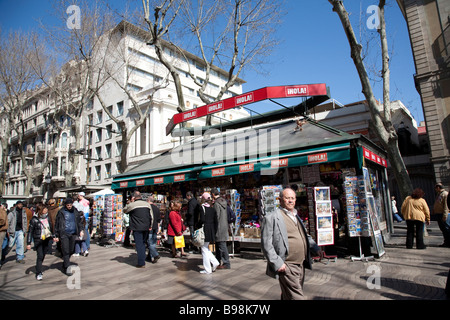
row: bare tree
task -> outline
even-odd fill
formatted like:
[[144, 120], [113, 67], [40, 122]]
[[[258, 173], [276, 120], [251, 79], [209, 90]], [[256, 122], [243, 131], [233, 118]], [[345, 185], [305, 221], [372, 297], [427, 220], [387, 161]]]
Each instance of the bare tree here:
[[[205, 104], [220, 100], [227, 91], [234, 85], [245, 68], [254, 67], [261, 63], [277, 44], [273, 35], [282, 15], [282, 1], [266, 0], [182, 0], [162, 1], [153, 7], [153, 18], [150, 14], [150, 0], [143, 0], [144, 18], [152, 37], [150, 44], [156, 46], [159, 59], [168, 68], [175, 84], [179, 105], [178, 111], [181, 112], [185, 110], [182, 87], [179, 78], [179, 72], [162, 51], [163, 40], [169, 40], [169, 35], [177, 33], [172, 29], [177, 17], [179, 21], [177, 25], [186, 33], [197, 41], [196, 52], [202, 61], [201, 66], [205, 71], [205, 77], [199, 80], [190, 69], [188, 73], [199, 89], [199, 96]], [[218, 67], [228, 72], [227, 81], [217, 93], [207, 92], [213, 70]], [[184, 51], [179, 49], [184, 43], [177, 44], [170, 41], [171, 46], [177, 49], [178, 53], [182, 58]], [[211, 115], [206, 118], [206, 125], [211, 125]]]
[[402, 198], [406, 198], [412, 192], [412, 184], [398, 146], [398, 137], [395, 129], [391, 121], [390, 90], [390, 76], [388, 46], [386, 33], [385, 8], [385, 0], [380, 0], [379, 5], [379, 22], [378, 31], [381, 43], [381, 47], [382, 71], [381, 75], [383, 80], [383, 104], [380, 106], [375, 97], [363, 59], [361, 55], [362, 47], [358, 42], [351, 24], [348, 13], [344, 6], [343, 1], [333, 0], [328, 0], [333, 7], [333, 11], [337, 12], [345, 32], [350, 46], [352, 58], [358, 73], [362, 87], [362, 91], [368, 103], [372, 121], [371, 128], [376, 134], [384, 148], [386, 149]]
[[[38, 35], [33, 32], [25, 33], [19, 32], [11, 32], [7, 35], [3, 36], [0, 42], [0, 100], [2, 123], [2, 130], [0, 137], [2, 152], [1, 162], [3, 171], [8, 171], [7, 155], [13, 153], [20, 158], [23, 173], [26, 177], [24, 195], [29, 196], [33, 184], [37, 185], [41, 183], [44, 170], [48, 164], [47, 158], [42, 161], [28, 155], [28, 151], [34, 150], [35, 145], [29, 131], [35, 130], [33, 123], [27, 123], [28, 116], [24, 114], [26, 108], [40, 95], [46, 92], [46, 88], [41, 86], [41, 79], [47, 77], [50, 69], [51, 63], [44, 46]], [[1, 178], [1, 190], [3, 190], [5, 179]], [[39, 74], [35, 70], [39, 70]]]
[[[104, 92], [101, 90], [95, 90], [95, 94], [97, 99], [108, 116], [112, 120], [117, 124], [120, 130], [122, 149], [121, 148], [119, 167], [120, 172], [124, 172], [128, 166], [128, 149], [131, 139], [135, 133], [144, 123], [147, 119], [154, 104], [154, 96], [160, 89], [168, 86], [168, 75], [164, 79], [157, 76], [153, 76], [153, 80], [147, 84], [147, 95], [143, 97], [137, 95], [129, 85], [135, 74], [135, 66], [141, 59], [137, 53], [143, 48], [136, 47], [136, 44], [131, 45], [125, 40], [128, 35], [133, 35], [141, 37], [145, 40], [148, 34], [141, 29], [130, 23], [123, 21], [116, 27], [103, 37], [105, 54], [104, 52], [105, 57], [102, 71], [104, 79], [109, 81], [122, 92], [126, 95], [131, 104], [126, 118], [116, 116], [110, 112], [104, 100]], [[146, 46], [146, 41], [144, 41], [144, 46]], [[158, 73], [155, 69], [154, 74]]]
[[75, 21], [73, 26], [69, 25], [67, 13], [73, 1], [54, 1], [54, 13], [60, 20], [61, 26], [49, 27], [44, 24], [40, 24], [47, 36], [47, 40], [62, 61], [67, 61], [58, 73], [55, 73], [51, 81], [44, 82], [50, 89], [55, 100], [56, 113], [65, 115], [69, 121], [74, 134], [73, 144], [68, 156], [68, 166], [64, 173], [66, 186], [71, 186], [81, 182], [74, 179], [74, 175], [80, 163], [80, 158], [78, 150], [83, 150], [82, 146], [86, 132], [86, 125], [83, 126], [83, 117], [87, 108], [92, 105], [97, 92], [101, 89], [107, 80], [103, 71], [105, 55], [104, 44], [101, 36], [109, 32], [114, 26], [114, 14], [100, 6], [96, 2], [84, 1], [78, 4], [76, 14], [80, 14], [79, 21]]

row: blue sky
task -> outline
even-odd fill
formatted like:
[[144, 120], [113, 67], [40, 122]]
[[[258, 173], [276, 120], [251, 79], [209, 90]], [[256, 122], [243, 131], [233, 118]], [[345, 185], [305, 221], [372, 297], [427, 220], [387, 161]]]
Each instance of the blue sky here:
[[[349, 45], [337, 14], [332, 11], [331, 6], [327, 0], [288, 0], [286, 6], [287, 15], [283, 17], [283, 22], [276, 32], [281, 44], [276, 48], [264, 67], [271, 74], [263, 77], [249, 69], [240, 77], [248, 82], [244, 87], [245, 92], [268, 86], [321, 83], [325, 83], [330, 87], [331, 97], [343, 104], [347, 104], [365, 99], [361, 91], [361, 84], [351, 57]], [[422, 104], [414, 85], [415, 68], [406, 23], [395, 1], [391, 0], [388, 4], [386, 15], [389, 41], [391, 64], [391, 100], [401, 100], [418, 122], [423, 120]], [[14, 29], [28, 30], [37, 27], [37, 20], [41, 18], [44, 23], [54, 23], [49, 2], [45, 0], [0, 0], [0, 25], [3, 31]], [[362, 25], [361, 32], [366, 35], [377, 35], [366, 27], [366, 22], [370, 15], [365, 13], [369, 6], [378, 4], [378, 0], [345, 0], [344, 4], [349, 12], [355, 29]], [[255, 111], [263, 112], [278, 108], [276, 105], [266, 103], [257, 106]], [[376, 42], [373, 42], [369, 54], [369, 60], [374, 62], [379, 49]], [[382, 82], [374, 82], [374, 91], [378, 100], [382, 100]], [[281, 102], [287, 106], [296, 105], [298, 101], [288, 99]], [[140, 5], [141, 1], [135, 1], [136, 5]], [[374, 65], [371, 61], [367, 67]]]

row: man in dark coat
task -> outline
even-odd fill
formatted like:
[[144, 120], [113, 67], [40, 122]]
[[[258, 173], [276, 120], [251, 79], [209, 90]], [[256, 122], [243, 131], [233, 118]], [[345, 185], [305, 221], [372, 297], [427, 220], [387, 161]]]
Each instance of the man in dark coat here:
[[148, 239], [149, 233], [150, 228], [152, 227], [153, 215], [151, 206], [148, 202], [143, 200], [140, 192], [136, 190], [133, 194], [131, 201], [123, 210], [124, 214], [129, 214], [130, 218], [130, 229], [133, 233], [138, 259], [137, 268], [145, 268], [146, 250], [146, 244]]
[[215, 188], [212, 190], [212, 194], [215, 200], [214, 204], [214, 208], [216, 212], [217, 216], [218, 227], [216, 233], [216, 257], [218, 261], [222, 263], [217, 269], [230, 269], [230, 262], [228, 250], [227, 246], [227, 242], [229, 237], [229, 233], [228, 214], [227, 209], [228, 205], [226, 199], [220, 196], [219, 190]]
[[[195, 229], [194, 226], [198, 223], [199, 219], [199, 205], [197, 200], [194, 195], [191, 191], [186, 192], [186, 197], [188, 201], [188, 207], [187, 212], [185, 217], [186, 221], [185, 221], [189, 229], [190, 234], [191, 238], [193, 234]], [[191, 241], [190, 245], [192, 250], [198, 252], [199, 252], [198, 248], [194, 246]]]
[[71, 198], [67, 198], [64, 203], [64, 205], [58, 212], [56, 216], [55, 226], [54, 230], [55, 236], [54, 241], [60, 243], [63, 260], [63, 265], [62, 272], [71, 275], [69, 268], [70, 264], [70, 256], [74, 253], [75, 245], [75, 241], [77, 237], [83, 238], [84, 230], [83, 222], [81, 218], [81, 214], [73, 205], [73, 201]]

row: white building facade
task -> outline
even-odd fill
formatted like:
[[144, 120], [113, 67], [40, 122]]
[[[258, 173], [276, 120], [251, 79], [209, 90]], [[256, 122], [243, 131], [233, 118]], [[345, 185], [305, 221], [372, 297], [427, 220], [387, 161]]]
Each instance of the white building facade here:
[[[128, 130], [134, 127], [138, 114], [133, 101], [137, 104], [142, 112], [148, 111], [143, 122], [132, 135], [127, 152], [128, 169], [180, 144], [180, 138], [166, 137], [166, 126], [177, 111], [178, 105], [177, 94], [174, 83], [167, 70], [158, 60], [154, 47], [147, 45], [143, 31], [122, 21], [113, 32], [121, 32], [117, 51], [112, 51], [107, 58], [115, 72], [115, 78], [107, 80], [100, 90], [99, 96], [108, 111], [107, 113], [97, 97], [84, 109], [80, 126], [83, 133], [83, 141], [78, 141], [79, 150], [75, 150], [76, 141], [73, 132], [73, 124], [68, 123], [67, 129], [61, 135], [54, 161], [45, 171], [41, 179], [37, 179], [29, 198], [46, 199], [59, 190], [67, 191], [93, 187], [107, 187], [111, 184], [113, 175], [120, 174], [120, 155], [122, 147], [122, 137], [116, 121], [109, 117], [108, 112], [117, 120], [125, 120]], [[51, 112], [51, 104], [47, 96], [37, 91], [26, 108], [31, 108], [23, 121], [30, 127], [27, 148], [27, 158], [33, 166], [42, 164], [52, 143], [46, 125], [46, 113]], [[182, 86], [186, 109], [192, 109], [204, 105], [198, 94], [199, 87], [189, 74], [193, 75], [200, 84], [206, 77], [205, 67], [201, 59], [185, 51], [178, 52], [166, 44], [164, 51], [178, 71]], [[7, 199], [25, 200], [24, 189], [25, 179], [21, 173], [24, 165], [15, 149], [16, 141], [13, 137], [9, 154], [10, 165], [7, 172], [3, 197]], [[205, 92], [212, 102], [227, 81], [228, 75], [224, 70], [214, 67], [210, 73], [209, 82]], [[70, 189], [65, 184], [64, 172], [69, 164], [69, 153], [75, 153], [80, 160], [74, 174], [74, 184]], [[211, 120], [213, 125], [222, 121], [233, 120], [250, 116], [244, 109], [234, 109], [219, 114]], [[223, 99], [242, 94], [243, 80], [240, 79], [225, 93]], [[205, 125], [205, 119], [198, 119], [186, 124], [188, 127]], [[115, 52], [123, 52], [121, 57], [114, 56]], [[126, 88], [128, 93], [121, 88]]]

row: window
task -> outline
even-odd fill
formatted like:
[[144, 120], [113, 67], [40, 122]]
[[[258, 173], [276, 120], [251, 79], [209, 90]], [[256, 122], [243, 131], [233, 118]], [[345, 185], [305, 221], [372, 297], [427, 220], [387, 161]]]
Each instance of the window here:
[[101, 147], [96, 147], [95, 149], [96, 153], [96, 157], [97, 159], [101, 159], [102, 157]]
[[60, 175], [63, 176], [65, 175], [66, 167], [66, 159], [67, 158], [63, 157], [61, 159], [61, 164]]
[[122, 101], [120, 102], [118, 102], [117, 105], [117, 116], [119, 116], [123, 115], [124, 111], [124, 102]]
[[106, 139], [111, 139], [112, 137], [112, 132], [110, 131], [114, 130], [112, 128], [112, 123], [111, 125], [107, 125], [106, 128]]
[[103, 119], [102, 115], [103, 113], [104, 112], [101, 111], [97, 112], [97, 124], [101, 124], [102, 122], [102, 117]]
[[67, 148], [67, 133], [63, 132], [65, 133], [62, 133], [61, 138], [61, 148]]
[[[108, 108], [107, 106], [107, 110], [112, 116], [113, 112], [113, 106], [109, 106]], [[111, 119], [108, 113], [106, 111], [105, 121], [107, 121]]]
[[98, 128], [100, 129], [96, 129], [96, 142], [101, 142], [102, 140], [102, 129]]
[[122, 151], [122, 143], [121, 141], [117, 141], [116, 144], [116, 156], [120, 156]]
[[111, 158], [111, 154], [112, 146], [111, 144], [107, 144], [106, 146], [105, 144], [105, 158], [107, 159]]
[[101, 166], [95, 166], [95, 175], [94, 180], [97, 181], [101, 179]]
[[112, 174], [111, 173], [111, 165], [112, 164], [108, 163], [106, 164], [105, 165], [105, 177], [106, 179], [111, 178]]

